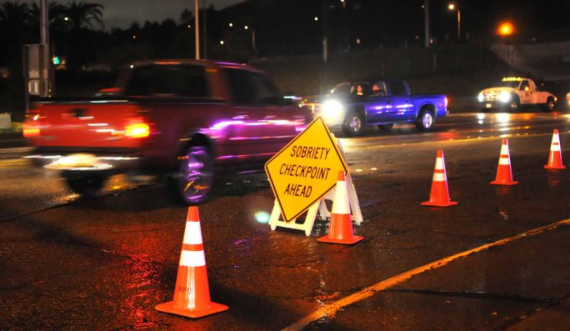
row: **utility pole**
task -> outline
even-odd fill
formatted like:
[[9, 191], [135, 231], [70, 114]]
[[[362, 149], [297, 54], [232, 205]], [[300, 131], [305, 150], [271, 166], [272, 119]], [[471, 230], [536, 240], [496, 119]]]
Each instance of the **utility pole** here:
[[40, 39], [41, 44], [49, 45], [49, 28], [48, 7], [47, 0], [41, 0], [40, 3], [40, 26], [41, 24], [40, 30], [41, 28], [40, 34], [41, 38]]
[[40, 97], [47, 97], [52, 95], [53, 89], [53, 73], [51, 64], [49, 32], [49, 14], [48, 10], [49, 8], [47, 0], [40, 0], [40, 27], [39, 70], [40, 79], [39, 90]]
[[430, 26], [429, 19], [430, 21], [429, 8], [429, 0], [424, 0], [424, 7], [425, 27], [425, 47], [428, 48], [430, 47]]
[[204, 54], [203, 58], [208, 60], [208, 43], [207, 24], [207, 15], [208, 9], [206, 4], [206, 0], [204, 0], [203, 5], [204, 10], [203, 21], [203, 31], [204, 41], [203, 46]]
[[322, 47], [323, 63], [327, 64], [328, 60], [328, 40], [327, 19], [327, 2], [328, 1], [324, 0], [323, 13], [323, 36]]
[[199, 21], [199, 0], [195, 0], [195, 59], [200, 59], [200, 35], [199, 26], [200, 28]]

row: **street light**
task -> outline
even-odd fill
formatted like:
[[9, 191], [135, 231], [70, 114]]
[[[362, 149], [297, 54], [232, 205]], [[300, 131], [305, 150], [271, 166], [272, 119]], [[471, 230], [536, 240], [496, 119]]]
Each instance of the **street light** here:
[[457, 40], [460, 41], [461, 37], [461, 18], [459, 6], [455, 3], [449, 3], [448, 6], [448, 10], [453, 11], [457, 11]]
[[504, 22], [500, 24], [497, 31], [499, 35], [504, 36], [508, 36], [513, 34], [514, 32], [514, 26], [512, 23], [508, 22]]

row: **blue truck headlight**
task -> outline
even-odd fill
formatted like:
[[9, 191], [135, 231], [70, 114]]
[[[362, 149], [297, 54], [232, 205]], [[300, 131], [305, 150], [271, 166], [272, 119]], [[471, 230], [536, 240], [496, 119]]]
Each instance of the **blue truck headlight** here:
[[344, 112], [344, 108], [342, 104], [338, 101], [334, 100], [329, 100], [323, 103], [322, 108], [321, 115], [326, 118], [336, 118], [342, 116]]
[[512, 98], [512, 93], [508, 92], [501, 92], [499, 95], [499, 101], [505, 103], [510, 102]]

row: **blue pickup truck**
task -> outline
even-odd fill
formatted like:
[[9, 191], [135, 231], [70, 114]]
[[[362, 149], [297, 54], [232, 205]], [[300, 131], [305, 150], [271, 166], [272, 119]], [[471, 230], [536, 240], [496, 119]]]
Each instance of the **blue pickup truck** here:
[[344, 133], [349, 136], [357, 136], [362, 134], [366, 125], [371, 124], [375, 125], [382, 131], [390, 131], [395, 123], [414, 123], [419, 131], [429, 131], [433, 126], [436, 120], [447, 115], [447, 99], [445, 95], [411, 95], [408, 82], [400, 80], [369, 80], [367, 81], [343, 82], [335, 86], [325, 98], [311, 107], [315, 116], [321, 116], [330, 128], [341, 127]]

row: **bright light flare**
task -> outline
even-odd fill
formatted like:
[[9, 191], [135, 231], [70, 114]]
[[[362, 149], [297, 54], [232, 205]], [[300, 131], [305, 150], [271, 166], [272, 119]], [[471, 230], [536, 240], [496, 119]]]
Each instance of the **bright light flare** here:
[[270, 219], [270, 215], [266, 212], [258, 212], [254, 214], [254, 216], [257, 222], [262, 224], [266, 224], [268, 223]]
[[125, 136], [131, 137], [134, 138], [145, 138], [149, 136], [150, 134], [150, 128], [148, 124], [144, 123], [132, 123], [134, 124], [130, 124], [125, 127]]
[[508, 22], [504, 22], [500, 24], [498, 28], [498, 34], [504, 36], [508, 36], [513, 34], [514, 32], [514, 26], [512, 23]]
[[506, 113], [498, 113], [496, 116], [497, 122], [501, 123], [502, 124], [506, 124], [510, 123], [511, 115], [512, 114]]

